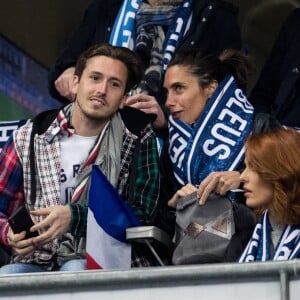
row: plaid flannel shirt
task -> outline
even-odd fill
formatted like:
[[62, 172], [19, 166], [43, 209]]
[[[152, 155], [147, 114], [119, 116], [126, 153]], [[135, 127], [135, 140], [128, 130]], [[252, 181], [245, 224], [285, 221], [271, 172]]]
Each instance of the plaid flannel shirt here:
[[[150, 224], [154, 217], [159, 196], [159, 177], [157, 148], [155, 136], [149, 124], [144, 130], [140, 138], [140, 146], [135, 175], [135, 179], [131, 188], [129, 186], [129, 172], [133, 157], [133, 153], [137, 138], [125, 128], [123, 138], [123, 147], [121, 153], [121, 171], [119, 181], [119, 191], [125, 199], [129, 199], [129, 203], [140, 220], [144, 224]], [[0, 243], [3, 245], [8, 245], [7, 240], [7, 235], [8, 227], [7, 217], [10, 216], [15, 209], [25, 202], [23, 183], [23, 167], [21, 164], [12, 138], [10, 138], [6, 145], [0, 153]], [[70, 232], [76, 236], [85, 236], [86, 232], [87, 206], [74, 203], [70, 205], [72, 213], [70, 228]], [[136, 257], [136, 261], [143, 260]], [[135, 265], [139, 265], [137, 261]]]
[[7, 216], [11, 215], [15, 209], [23, 204], [25, 200], [23, 191], [22, 186], [23, 180], [22, 171], [22, 167], [19, 161], [18, 156], [16, 150], [14, 146], [12, 137], [10, 137], [0, 154], [0, 243], [6, 246], [8, 245], [7, 236], [9, 225], [7, 220]]

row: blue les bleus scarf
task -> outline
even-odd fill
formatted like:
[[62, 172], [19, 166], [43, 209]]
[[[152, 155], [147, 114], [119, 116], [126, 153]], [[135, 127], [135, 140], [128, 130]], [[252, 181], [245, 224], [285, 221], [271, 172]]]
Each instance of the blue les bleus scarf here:
[[240, 258], [239, 262], [265, 261], [272, 260], [290, 260], [300, 258], [300, 225], [288, 225], [284, 228], [280, 238], [277, 244], [278, 245], [274, 245], [275, 249], [273, 255], [271, 252], [271, 228], [268, 211], [265, 211], [263, 215], [260, 218], [255, 228], [252, 236], [248, 244]]
[[168, 25], [169, 29], [163, 43], [163, 54], [162, 69], [165, 70], [171, 58], [179, 43], [189, 27], [192, 14], [192, 0], [186, 0], [176, 9], [176, 13], [172, 21], [169, 20], [170, 17], [168, 12], [164, 13], [162, 9], [158, 10], [153, 14], [142, 14], [138, 23], [138, 28], [136, 28], [137, 23], [136, 20], [137, 13], [143, 1], [141, 0], [125, 0], [122, 5], [118, 14], [110, 38], [109, 43], [113, 45], [126, 47], [135, 51], [137, 30], [140, 31], [142, 26], [141, 22], [145, 24], [145, 26], [154, 25], [162, 25], [160, 26]]
[[238, 88], [235, 80], [232, 76], [228, 76], [221, 82], [193, 127], [180, 120], [169, 116], [169, 154], [172, 162], [174, 174], [179, 183], [184, 184], [190, 183], [197, 185], [213, 171], [220, 171], [235, 170], [244, 158], [244, 143], [252, 128], [252, 122], [254, 109], [247, 99], [242, 90]]

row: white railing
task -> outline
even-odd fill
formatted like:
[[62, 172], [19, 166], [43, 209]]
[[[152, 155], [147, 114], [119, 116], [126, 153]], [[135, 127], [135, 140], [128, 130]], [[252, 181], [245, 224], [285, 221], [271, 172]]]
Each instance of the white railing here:
[[0, 298], [12, 300], [19, 299], [36, 299], [40, 300], [49, 299], [56, 300], [67, 299], [74, 300], [107, 299], [111, 300], [120, 299], [140, 300], [193, 299], [218, 300], [249, 299], [298, 300], [300, 296], [300, 260], [289, 261], [241, 264], [236, 263], [230, 264], [214, 264], [204, 265], [159, 267], [153, 268], [134, 269], [127, 271], [108, 271], [58, 272], [0, 276]]

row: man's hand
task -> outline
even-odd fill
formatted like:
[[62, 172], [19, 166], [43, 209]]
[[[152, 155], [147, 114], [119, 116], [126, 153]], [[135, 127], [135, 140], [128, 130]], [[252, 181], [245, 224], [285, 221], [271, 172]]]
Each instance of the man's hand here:
[[181, 198], [182, 198], [193, 192], [197, 191], [197, 187], [196, 187], [191, 184], [188, 184], [184, 186], [174, 194], [174, 196], [168, 201], [168, 205], [171, 207], [172, 207], [176, 208], [178, 200], [179, 202]]
[[25, 239], [26, 232], [24, 231], [20, 233], [14, 234], [11, 228], [9, 228], [7, 236], [8, 240], [8, 244], [12, 249], [13, 252], [19, 255], [25, 256], [32, 253], [35, 249], [35, 246], [33, 242], [33, 238]]
[[56, 238], [62, 235], [68, 231], [71, 219], [71, 211], [69, 206], [53, 206], [38, 210], [32, 211], [31, 210], [31, 214], [35, 216], [41, 216], [45, 218], [42, 221], [32, 227], [31, 232], [36, 230], [40, 231], [40, 235], [33, 238], [34, 245], [41, 245], [50, 242]]
[[75, 67], [69, 67], [58, 77], [54, 83], [57, 90], [61, 95], [71, 101], [74, 101], [75, 99], [75, 95], [72, 91], [74, 77]]
[[214, 192], [217, 194], [224, 195], [231, 189], [234, 189], [239, 187], [240, 183], [240, 173], [237, 171], [224, 171], [222, 172], [213, 172], [206, 177], [200, 184], [198, 190], [197, 195], [199, 199], [199, 204], [204, 204], [211, 193]]
[[154, 122], [153, 123], [153, 127], [157, 129], [164, 128], [167, 126], [167, 121], [164, 112], [155, 98], [144, 93], [140, 93], [132, 96], [129, 96], [126, 100], [126, 105], [133, 107], [142, 111], [148, 114], [151, 113], [155, 114], [157, 116]]

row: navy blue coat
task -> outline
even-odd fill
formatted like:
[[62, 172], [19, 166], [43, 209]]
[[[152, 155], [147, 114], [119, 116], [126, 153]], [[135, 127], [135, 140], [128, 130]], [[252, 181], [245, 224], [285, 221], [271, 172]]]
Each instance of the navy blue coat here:
[[269, 113], [273, 111], [277, 119], [284, 125], [296, 127], [300, 127], [300, 40], [300, 8], [292, 11], [283, 24], [279, 34], [272, 48], [272, 51], [263, 68], [259, 78], [249, 98], [257, 112], [265, 112]]
[[[200, 46], [208, 51], [218, 53], [227, 48], [241, 49], [241, 38], [240, 29], [237, 20], [238, 9], [233, 5], [222, 0], [197, 0], [193, 2], [193, 8], [194, 16], [190, 28], [182, 42], [179, 48], [185, 47], [191, 45]], [[67, 67], [74, 66], [79, 55], [85, 50], [94, 44], [109, 41], [110, 34], [120, 7], [123, 1], [121, 0], [111, 0], [107, 1], [101, 0], [94, 0], [87, 9], [81, 22], [78, 27], [71, 36], [65, 48], [52, 69], [49, 74], [49, 91], [52, 97], [56, 98], [62, 102], [66, 102], [65, 98], [59, 95], [53, 83]]]

